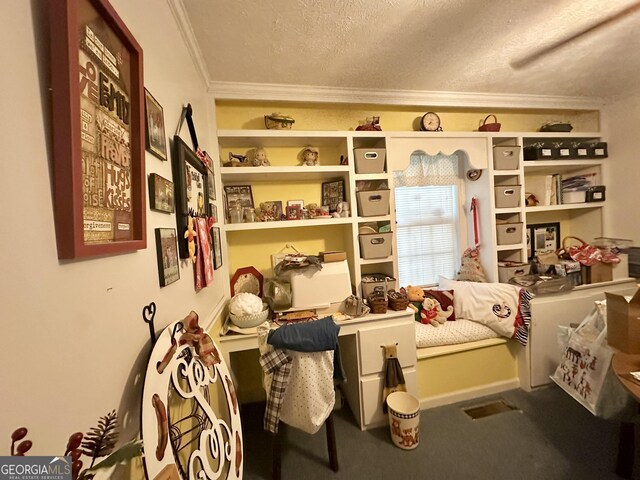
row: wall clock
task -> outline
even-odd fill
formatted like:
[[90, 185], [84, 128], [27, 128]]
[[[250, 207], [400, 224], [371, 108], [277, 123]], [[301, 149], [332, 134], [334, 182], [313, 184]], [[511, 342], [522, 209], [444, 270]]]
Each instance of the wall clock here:
[[420, 129], [423, 131], [442, 131], [441, 122], [440, 117], [436, 113], [432, 112], [426, 112], [422, 117], [420, 123]]

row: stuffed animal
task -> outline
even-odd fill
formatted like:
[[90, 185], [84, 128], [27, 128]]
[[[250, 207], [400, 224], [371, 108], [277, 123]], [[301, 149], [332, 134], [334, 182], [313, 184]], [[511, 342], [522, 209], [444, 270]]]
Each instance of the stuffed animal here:
[[420, 313], [420, 319], [421, 323], [426, 324], [430, 324], [435, 327], [439, 327], [440, 323], [438, 319], [438, 311], [439, 303], [434, 299], [429, 297], [425, 297], [423, 301], [422, 306]]
[[408, 285], [410, 286], [400, 288], [400, 292], [406, 294], [410, 302], [408, 306], [413, 310], [415, 315], [414, 317], [415, 321], [421, 321], [420, 316], [420, 310], [424, 296], [424, 292], [422, 288], [415, 286]]

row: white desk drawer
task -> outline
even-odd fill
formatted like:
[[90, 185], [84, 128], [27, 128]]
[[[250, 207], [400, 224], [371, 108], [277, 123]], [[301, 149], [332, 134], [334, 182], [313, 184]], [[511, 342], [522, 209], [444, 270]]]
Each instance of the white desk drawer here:
[[385, 361], [384, 349], [380, 346], [397, 343], [398, 357], [402, 368], [411, 367], [416, 364], [415, 327], [413, 317], [409, 320], [398, 320], [397, 324], [391, 326], [369, 327], [361, 329], [358, 333], [359, 358], [360, 370], [361, 375], [365, 375], [383, 372]]
[[[378, 426], [388, 422], [387, 414], [383, 413], [382, 406], [382, 394], [384, 377], [381, 375], [361, 380], [362, 410], [362, 427], [366, 428], [374, 425]], [[414, 369], [403, 369], [403, 373], [408, 392], [417, 397], [417, 371]]]

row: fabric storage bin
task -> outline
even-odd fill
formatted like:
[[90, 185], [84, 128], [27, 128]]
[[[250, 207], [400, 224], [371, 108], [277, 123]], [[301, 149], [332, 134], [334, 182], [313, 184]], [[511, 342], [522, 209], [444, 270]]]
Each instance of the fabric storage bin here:
[[392, 232], [385, 233], [359, 234], [359, 239], [361, 251], [361, 258], [366, 259], [385, 258], [390, 256], [392, 251]]
[[538, 145], [534, 145], [532, 146], [528, 146], [523, 149], [524, 160], [536, 160], [553, 159], [557, 158], [558, 154], [558, 148], [545, 145], [540, 146]]
[[361, 277], [362, 291], [362, 298], [368, 298], [373, 292], [382, 292], [386, 295], [389, 290], [395, 290], [396, 283], [396, 279], [380, 273], [376, 273], [372, 274], [366, 274]]
[[384, 189], [382, 190], [360, 191], [356, 192], [358, 215], [363, 217], [376, 216], [383, 216], [389, 214], [389, 207], [390, 189]]
[[522, 239], [522, 233], [523, 223], [512, 223], [498, 224], [496, 225], [497, 239], [497, 245], [508, 245], [517, 244], [521, 243]]
[[386, 154], [385, 148], [354, 148], [355, 166], [355, 172], [359, 174], [372, 173], [383, 173], [384, 169]]
[[494, 187], [495, 193], [495, 208], [514, 208], [519, 206], [520, 199], [521, 185], [502, 185]]
[[586, 201], [586, 197], [587, 189], [570, 189], [562, 191], [562, 204], [585, 203]]
[[494, 170], [514, 170], [519, 168], [519, 162], [520, 146], [497, 146], [493, 148], [493, 162]]
[[498, 262], [498, 278], [500, 283], [508, 283], [510, 279], [516, 277], [524, 275], [529, 275], [531, 266], [530, 264], [521, 262], [510, 262], [507, 261], [503, 262]]

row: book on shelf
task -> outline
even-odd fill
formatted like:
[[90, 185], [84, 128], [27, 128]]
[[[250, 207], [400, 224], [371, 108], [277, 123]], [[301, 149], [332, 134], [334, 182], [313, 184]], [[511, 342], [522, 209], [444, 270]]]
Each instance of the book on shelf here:
[[560, 205], [563, 203], [562, 192], [562, 175], [558, 174], [554, 174], [553, 177], [554, 177], [554, 181], [556, 197], [556, 205]]

